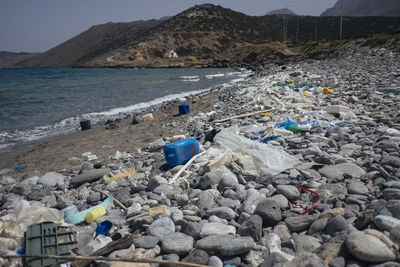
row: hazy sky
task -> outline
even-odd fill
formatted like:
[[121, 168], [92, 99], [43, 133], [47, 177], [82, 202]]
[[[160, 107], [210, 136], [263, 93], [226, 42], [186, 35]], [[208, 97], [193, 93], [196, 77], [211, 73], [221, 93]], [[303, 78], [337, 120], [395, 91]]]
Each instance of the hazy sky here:
[[210, 0], [206, 1], [196, 0], [0, 0], [0, 51], [27, 52], [43, 52], [79, 34], [94, 25], [110, 22], [125, 22], [143, 19], [157, 18], [175, 15], [184, 10], [197, 4], [210, 3], [216, 4], [250, 15], [264, 15], [272, 10], [286, 7], [301, 15], [318, 15], [328, 8], [333, 6], [336, 0]]

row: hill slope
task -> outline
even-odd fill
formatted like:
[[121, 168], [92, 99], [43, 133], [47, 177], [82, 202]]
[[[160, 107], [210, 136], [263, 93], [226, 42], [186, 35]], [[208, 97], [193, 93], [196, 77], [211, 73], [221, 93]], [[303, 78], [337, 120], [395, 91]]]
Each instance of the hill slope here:
[[[335, 17], [321, 17], [278, 15], [267, 15], [259, 17], [250, 16], [219, 6], [206, 4], [193, 7], [173, 17], [162, 20], [141, 21], [126, 23], [109, 23], [92, 27], [88, 30], [60, 45], [36, 57], [18, 62], [17, 66], [67, 66], [71, 65], [81, 67], [185, 67], [197, 65], [226, 66], [230, 64], [239, 65], [250, 61], [260, 54], [268, 54], [272, 56], [282, 56], [296, 54], [292, 51], [288, 51], [284, 44], [278, 45], [274, 42], [283, 40], [283, 20], [287, 20], [287, 40], [301, 42], [339, 39], [339, 19]], [[400, 32], [400, 18], [376, 17], [372, 18], [358, 17], [344, 17], [343, 38], [352, 38], [368, 36], [375, 34], [391, 34]]]
[[338, 0], [336, 4], [322, 13], [321, 16], [341, 16], [339, 15], [348, 16], [400, 16], [400, 0]]
[[18, 62], [18, 66], [69, 66], [74, 65], [80, 62], [84, 62], [102, 54], [117, 48], [133, 39], [137, 38], [148, 30], [156, 25], [161, 21], [158, 20], [151, 20], [147, 21], [140, 21], [125, 23], [110, 23], [94, 26], [71, 39], [45, 52], [34, 58]]

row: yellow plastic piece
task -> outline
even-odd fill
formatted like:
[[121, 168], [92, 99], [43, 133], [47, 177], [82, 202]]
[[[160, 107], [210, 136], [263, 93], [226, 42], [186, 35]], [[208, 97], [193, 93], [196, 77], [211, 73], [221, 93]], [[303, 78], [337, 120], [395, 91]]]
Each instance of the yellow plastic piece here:
[[133, 167], [132, 171], [120, 174], [115, 175], [113, 176], [109, 179], [105, 181], [104, 180], [104, 184], [106, 184], [106, 185], [115, 180], [123, 177], [127, 177], [136, 173], [135, 167], [134, 169]]
[[195, 101], [199, 101], [200, 99], [197, 95], [194, 99]]
[[106, 214], [106, 209], [102, 206], [97, 206], [91, 211], [86, 214], [85, 220], [87, 223], [91, 223], [96, 220], [100, 218]]
[[325, 87], [324, 89], [323, 87], [323, 93], [326, 94], [330, 94], [334, 92], [334, 90], [330, 89]]
[[313, 95], [309, 94], [311, 93], [305, 92], [302, 94], [305, 96], [311, 97]]
[[272, 113], [270, 112], [267, 112], [263, 113], [259, 113], [260, 116], [265, 116], [266, 117], [270, 115]]

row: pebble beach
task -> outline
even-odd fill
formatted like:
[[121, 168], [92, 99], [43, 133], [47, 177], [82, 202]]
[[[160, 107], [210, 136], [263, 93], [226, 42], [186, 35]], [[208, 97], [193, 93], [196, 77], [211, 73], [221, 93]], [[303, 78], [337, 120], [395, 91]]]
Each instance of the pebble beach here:
[[[22, 266], [22, 260], [5, 256], [16, 255], [18, 249], [23, 247], [23, 235], [28, 226], [45, 221], [57, 222], [78, 235], [67, 250], [70, 256], [106, 256], [117, 261], [97, 261], [97, 266], [118, 266], [117, 259], [162, 260], [212, 266], [400, 266], [400, 50], [398, 46], [367, 49], [350, 45], [343, 47], [326, 59], [267, 64], [249, 77], [231, 87], [215, 87], [211, 91], [168, 102], [95, 128], [37, 144], [28, 145], [0, 155], [0, 263], [4, 266]], [[164, 159], [163, 146], [183, 138], [197, 138], [201, 153], [185, 165], [169, 166]], [[71, 209], [79, 212], [101, 205], [105, 206], [105, 214], [90, 224], [84, 221], [71, 224]], [[106, 234], [93, 237], [94, 229], [104, 221], [111, 221], [112, 227]], [[190, 104], [190, 114], [178, 115], [178, 104]], [[63, 260], [63, 266], [87, 266], [91, 263]], [[141, 116], [152, 112], [154, 119], [143, 121]]]

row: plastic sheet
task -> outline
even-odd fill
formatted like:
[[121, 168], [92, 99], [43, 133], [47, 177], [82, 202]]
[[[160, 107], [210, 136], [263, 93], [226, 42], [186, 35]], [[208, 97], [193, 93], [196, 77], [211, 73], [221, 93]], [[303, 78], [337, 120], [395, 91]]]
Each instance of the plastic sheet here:
[[299, 162], [296, 158], [290, 155], [284, 151], [268, 144], [261, 143], [253, 141], [237, 134], [239, 128], [235, 127], [231, 127], [223, 130], [216, 135], [215, 139], [216, 143], [218, 143], [222, 146], [230, 149], [234, 152], [243, 152], [253, 157], [254, 163], [256, 167], [260, 169], [263, 174], [272, 175], [276, 175], [285, 170], [296, 166]]
[[[111, 194], [110, 197], [109, 197], [102, 202], [101, 204], [91, 208], [85, 210], [75, 214], [73, 214], [66, 218], [65, 219], [66, 222], [72, 224], [77, 224], [84, 221], [87, 214], [88, 213], [94, 209], [99, 206], [101, 206], [105, 208], [105, 210], [109, 210], [111, 206], [113, 203], [113, 197]], [[62, 210], [61, 213], [63, 214]]]
[[45, 207], [42, 203], [38, 202], [31, 203], [25, 200], [20, 201], [15, 208], [16, 212], [16, 219], [15, 224], [9, 226], [13, 226], [13, 230], [18, 236], [22, 236], [27, 229], [28, 226], [32, 224], [37, 223], [48, 221], [61, 224], [64, 223], [64, 216], [62, 211], [53, 208], [49, 208]]

